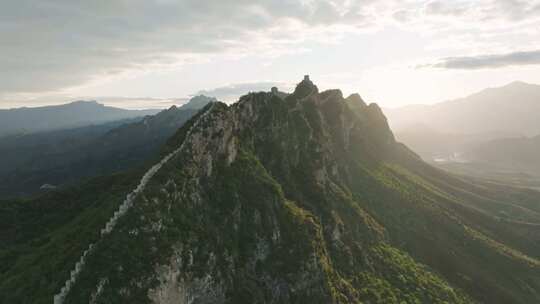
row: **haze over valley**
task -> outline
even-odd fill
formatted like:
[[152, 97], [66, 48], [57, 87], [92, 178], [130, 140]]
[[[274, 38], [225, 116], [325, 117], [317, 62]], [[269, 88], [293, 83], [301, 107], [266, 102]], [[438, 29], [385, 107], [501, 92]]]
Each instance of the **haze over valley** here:
[[521, 178], [526, 185], [533, 181], [536, 186], [540, 176], [538, 164], [540, 160], [540, 151], [537, 144], [540, 133], [540, 122], [537, 118], [540, 108], [540, 86], [516, 81], [502, 87], [486, 89], [464, 98], [428, 105], [412, 105], [399, 108], [384, 110], [390, 124], [398, 140], [406, 144], [425, 160], [446, 169], [497, 180], [510, 179], [518, 183]]

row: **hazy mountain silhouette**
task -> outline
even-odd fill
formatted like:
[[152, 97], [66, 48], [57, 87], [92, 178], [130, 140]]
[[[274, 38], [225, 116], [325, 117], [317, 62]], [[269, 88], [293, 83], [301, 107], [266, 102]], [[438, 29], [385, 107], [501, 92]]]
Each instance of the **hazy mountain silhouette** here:
[[174, 106], [155, 115], [134, 119], [117, 121], [110, 123], [57, 131], [43, 132], [21, 136], [9, 136], [0, 139], [0, 197], [26, 195], [39, 191], [42, 185], [47, 184], [56, 186], [79, 181], [84, 178], [106, 174], [131, 168], [141, 164], [156, 153], [159, 148], [179, 127], [202, 107], [216, 99], [204, 96], [195, 96], [187, 103], [179, 107]]
[[105, 106], [94, 101], [77, 101], [63, 105], [28, 108], [20, 108], [5, 110], [0, 110], [0, 136], [16, 134], [24, 134], [61, 129], [77, 127], [94, 124], [99, 124], [112, 121], [129, 118], [139, 117], [156, 114], [160, 110], [129, 110]]
[[514, 82], [502, 87], [487, 89], [464, 98], [444, 102], [432, 105], [415, 105], [394, 109], [386, 109], [385, 113], [393, 130], [397, 133], [416, 124], [421, 124], [437, 132], [453, 134], [471, 134], [496, 133], [534, 136], [540, 134], [540, 120], [537, 115], [540, 111], [540, 85], [529, 84], [522, 82]]
[[514, 82], [503, 87], [487, 89], [464, 98], [432, 105], [413, 105], [395, 109], [384, 109], [390, 124], [398, 140], [404, 143], [428, 161], [462, 154], [473, 146], [496, 139], [527, 136], [534, 136], [540, 134], [540, 121], [537, 117], [540, 112], [540, 86], [521, 82]]

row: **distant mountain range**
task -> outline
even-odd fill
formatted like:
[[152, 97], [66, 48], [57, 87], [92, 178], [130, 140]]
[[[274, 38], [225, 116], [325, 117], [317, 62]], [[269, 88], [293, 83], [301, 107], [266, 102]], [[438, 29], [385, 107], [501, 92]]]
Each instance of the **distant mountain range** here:
[[147, 110], [129, 110], [105, 106], [94, 101], [77, 101], [63, 105], [28, 108], [20, 108], [5, 110], [0, 110], [0, 136], [27, 134], [31, 133], [77, 127], [95, 124], [99, 124], [124, 119], [139, 117], [155, 114], [160, 111], [155, 109]]
[[49, 188], [77, 182], [83, 179], [136, 167], [157, 153], [160, 147], [178, 128], [201, 108], [209, 102], [217, 100], [204, 96], [196, 96], [183, 106], [179, 107], [174, 106], [155, 115], [151, 115], [141, 118], [125, 119], [104, 124], [55, 131], [43, 132], [19, 136], [8, 136], [0, 139], [0, 197], [23, 196], [38, 192], [43, 185]]
[[[460, 173], [464, 171], [476, 175], [481, 172], [490, 172], [499, 170], [503, 160], [506, 165], [513, 161], [513, 166], [504, 165], [504, 168], [514, 170], [527, 167], [531, 157], [521, 158], [517, 150], [510, 153], [502, 153], [508, 149], [507, 145], [518, 145], [513, 149], [521, 149], [520, 143], [527, 141], [524, 137], [532, 137], [540, 134], [540, 120], [537, 115], [540, 111], [540, 86], [521, 82], [514, 82], [502, 87], [487, 89], [464, 98], [432, 105], [416, 105], [395, 109], [384, 109], [390, 124], [398, 140], [404, 143], [421, 156], [424, 160], [434, 163], [444, 164], [445, 168], [454, 169], [458, 167]], [[540, 150], [531, 150], [531, 145], [523, 143], [523, 151], [528, 149], [531, 154], [540, 153]], [[464, 162], [474, 162], [475, 169], [466, 168]], [[490, 156], [494, 157], [490, 160], [481, 158]], [[450, 167], [447, 163], [456, 163]], [[518, 138], [510, 141], [509, 138]], [[519, 167], [515, 162], [520, 162]], [[534, 170], [540, 174], [540, 170]]]
[[503, 87], [487, 89], [464, 98], [431, 105], [413, 105], [395, 109], [386, 109], [385, 113], [393, 130], [398, 134], [404, 130], [410, 130], [418, 126], [422, 129], [428, 129], [438, 133], [447, 134], [494, 134], [498, 133], [506, 135], [533, 136], [540, 134], [540, 120], [537, 115], [540, 111], [540, 85], [529, 84], [522, 82], [514, 82]]

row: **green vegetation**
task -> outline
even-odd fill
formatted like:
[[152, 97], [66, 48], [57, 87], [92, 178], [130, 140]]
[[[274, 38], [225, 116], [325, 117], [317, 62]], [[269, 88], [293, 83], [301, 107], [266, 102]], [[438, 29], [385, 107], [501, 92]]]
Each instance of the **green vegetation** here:
[[36, 199], [0, 202], [0, 228], [2, 232], [0, 242], [0, 303], [51, 303], [52, 295], [58, 291], [61, 285], [69, 276], [69, 272], [89, 243], [97, 240], [100, 230], [127, 193], [136, 186], [131, 177], [126, 174], [97, 178], [77, 187], [73, 187], [60, 192], [49, 193]]
[[[79, 206], [85, 207], [50, 218], [56, 211], [48, 209], [46, 217], [7, 220], [9, 228], [41, 222], [50, 227], [47, 233], [28, 232], [16, 235], [2, 248], [2, 261], [17, 261], [2, 271], [0, 302], [19, 303], [48, 303], [68, 276], [67, 271], [90, 241], [97, 241], [95, 249], [67, 298], [66, 303], [149, 303], [190, 300], [196, 303], [533, 303], [540, 301], [539, 193], [489, 184], [472, 183], [429, 166], [395, 140], [378, 106], [364, 104], [359, 97], [344, 98], [337, 90], [319, 93], [311, 82], [303, 82], [295, 92], [283, 99], [271, 93], [254, 93], [245, 96], [235, 105], [215, 104], [207, 116], [195, 115], [163, 147], [163, 156], [185, 143], [184, 149], [162, 167], [135, 201], [134, 207], [120, 220], [111, 234], [97, 240], [99, 228], [118, 205], [135, 175], [107, 183], [111, 190], [97, 191], [89, 185], [81, 187]], [[5, 204], [2, 217], [10, 218], [17, 203]], [[20, 249], [43, 237], [51, 238], [23, 253]], [[200, 117], [204, 118], [188, 136], [188, 131]], [[36, 293], [23, 293], [31, 288]]]

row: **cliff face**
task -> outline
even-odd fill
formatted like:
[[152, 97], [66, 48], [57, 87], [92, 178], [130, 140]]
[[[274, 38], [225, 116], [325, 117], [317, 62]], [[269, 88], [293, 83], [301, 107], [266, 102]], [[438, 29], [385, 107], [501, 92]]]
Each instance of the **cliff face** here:
[[[540, 207], [533, 205], [539, 194], [472, 184], [447, 175], [424, 164], [408, 149], [396, 142], [378, 106], [365, 104], [357, 94], [344, 99], [339, 90], [319, 92], [310, 80], [304, 80], [291, 95], [286, 96], [269, 93], [248, 94], [231, 106], [220, 103], [209, 105], [185, 125], [168, 142], [162, 153], [169, 156], [144, 186], [135, 195], [130, 209], [118, 219], [113, 229], [96, 240], [80, 272], [65, 298], [66, 303], [470, 303], [530, 303], [540, 300], [539, 231], [533, 223], [540, 223]], [[502, 207], [511, 216], [504, 221], [496, 215]]]

